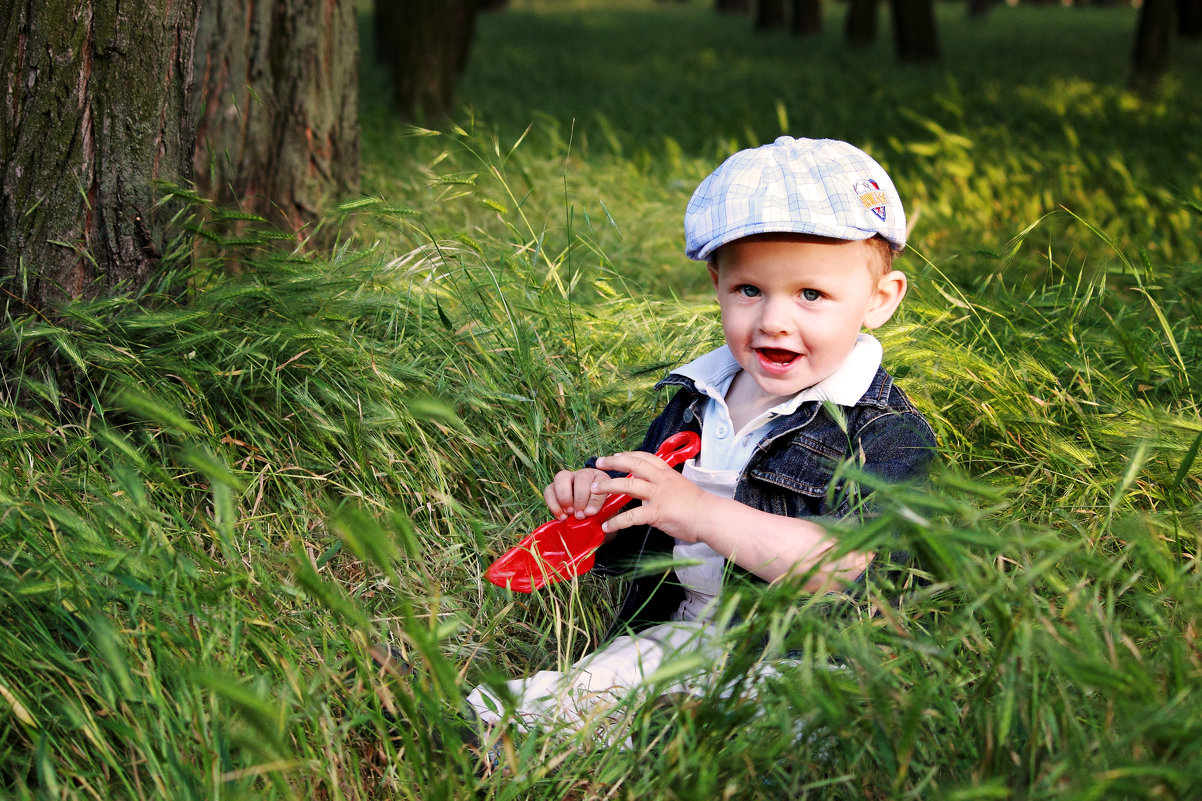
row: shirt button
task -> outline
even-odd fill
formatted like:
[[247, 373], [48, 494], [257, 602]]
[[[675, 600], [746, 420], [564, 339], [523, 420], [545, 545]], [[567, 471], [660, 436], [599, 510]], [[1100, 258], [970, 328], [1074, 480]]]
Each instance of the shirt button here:
[[725, 438], [728, 432], [728, 429], [726, 425], [719, 425], [716, 430], [716, 435], [720, 438]]

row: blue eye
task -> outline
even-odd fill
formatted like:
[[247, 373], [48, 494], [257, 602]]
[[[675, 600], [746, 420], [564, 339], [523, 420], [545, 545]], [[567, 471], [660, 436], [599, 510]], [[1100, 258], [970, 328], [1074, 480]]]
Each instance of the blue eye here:
[[741, 285], [737, 291], [744, 296], [750, 298], [760, 296], [760, 291], [757, 287], [749, 285]]
[[807, 288], [802, 291], [802, 297], [807, 301], [813, 302], [819, 300], [821, 297], [821, 292], [814, 289]]

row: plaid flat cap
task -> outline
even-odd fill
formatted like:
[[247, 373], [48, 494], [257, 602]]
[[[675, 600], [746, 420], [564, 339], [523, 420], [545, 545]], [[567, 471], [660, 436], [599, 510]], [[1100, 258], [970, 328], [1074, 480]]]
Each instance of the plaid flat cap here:
[[690, 200], [685, 215], [686, 255], [691, 259], [706, 261], [716, 248], [733, 240], [760, 233], [800, 233], [847, 240], [864, 240], [879, 234], [898, 252], [905, 248], [906, 230], [904, 210], [896, 188], [880, 164], [858, 148], [838, 140], [816, 140], [784, 136], [770, 144], [734, 153], [700, 184]]

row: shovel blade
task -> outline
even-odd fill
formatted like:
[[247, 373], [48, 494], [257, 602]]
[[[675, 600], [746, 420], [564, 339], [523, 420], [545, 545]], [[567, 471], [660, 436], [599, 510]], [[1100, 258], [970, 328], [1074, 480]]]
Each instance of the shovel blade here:
[[550, 583], [567, 580], [592, 570], [595, 551], [605, 540], [598, 521], [595, 517], [582, 520], [551, 521], [542, 525], [489, 567], [485, 574], [490, 583], [524, 593], [529, 593]]

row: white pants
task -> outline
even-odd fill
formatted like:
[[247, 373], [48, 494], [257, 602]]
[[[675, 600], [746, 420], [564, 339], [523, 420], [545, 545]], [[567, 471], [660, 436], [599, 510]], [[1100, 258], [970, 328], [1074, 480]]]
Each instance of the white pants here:
[[721, 654], [711, 625], [698, 621], [661, 623], [638, 634], [619, 637], [601, 649], [583, 657], [565, 671], [540, 671], [527, 677], [506, 682], [506, 687], [516, 700], [511, 711], [489, 688], [476, 687], [466, 700], [483, 722], [499, 723], [510, 710], [522, 728], [540, 723], [554, 723], [578, 730], [597, 718], [605, 718], [614, 707], [633, 693], [655, 689], [660, 693], [689, 692], [699, 694], [705, 685], [705, 678], [720, 664]]

